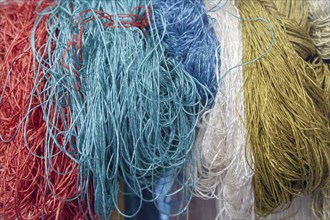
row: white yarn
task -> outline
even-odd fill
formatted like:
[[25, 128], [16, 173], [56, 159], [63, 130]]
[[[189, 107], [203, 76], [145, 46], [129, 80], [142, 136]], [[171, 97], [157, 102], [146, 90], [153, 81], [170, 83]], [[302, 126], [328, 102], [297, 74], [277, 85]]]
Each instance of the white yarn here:
[[312, 39], [321, 58], [328, 60], [330, 60], [330, 1], [328, 0], [309, 0], [309, 11], [310, 31], [310, 35]]
[[[319, 54], [322, 59], [330, 61], [330, 0], [309, 0], [309, 13], [310, 31], [310, 35], [314, 43]], [[330, 211], [328, 207], [330, 207], [330, 190], [325, 194], [323, 194], [319, 191], [313, 194], [313, 200], [314, 210], [319, 210], [319, 213], [313, 213], [323, 219], [330, 219]]]
[[327, 191], [323, 193], [322, 192], [321, 190], [317, 190], [313, 195], [313, 207], [314, 215], [318, 217], [319, 219], [328, 220], [330, 219], [330, 209], [329, 211], [330, 203], [330, 190]]
[[[205, 199], [216, 198], [217, 202], [218, 214], [217, 219], [255, 219], [253, 207], [254, 202], [253, 197], [252, 177], [253, 173], [249, 166], [253, 162], [247, 162], [246, 158], [251, 158], [246, 149], [246, 131], [244, 125], [245, 122], [243, 86], [243, 73], [242, 68], [235, 68], [223, 80], [219, 88], [214, 108], [205, 114], [200, 126], [196, 141], [196, 156], [197, 178], [195, 187], [196, 195]], [[239, 13], [232, 3], [228, 2], [222, 10], [213, 11], [208, 14], [216, 20], [215, 29], [217, 36], [221, 43], [221, 73], [225, 73], [230, 68], [242, 62], [243, 53], [242, 45], [240, 21], [233, 16], [239, 17]], [[305, 196], [294, 198], [290, 207], [282, 212], [272, 214], [263, 219], [317, 219], [312, 210], [312, 198]], [[206, 0], [206, 5], [210, 10], [217, 3]], [[323, 216], [329, 217], [329, 211], [324, 209]], [[329, 202], [329, 199], [324, 198], [323, 202]]]
[[[248, 164], [245, 157], [246, 133], [244, 125], [243, 82], [243, 77], [242, 68], [240, 67], [232, 70], [221, 82], [217, 94], [214, 108], [205, 114], [200, 126], [200, 130], [197, 136], [196, 145], [196, 161], [199, 168], [195, 188], [197, 196], [207, 199], [210, 198], [217, 198], [218, 219], [227, 219], [229, 218], [242, 219], [248, 218], [253, 208], [253, 195], [251, 182], [253, 173]], [[232, 3], [228, 2], [223, 9], [212, 12], [208, 14], [216, 20], [215, 30], [221, 45], [221, 73], [224, 73], [232, 67], [242, 63], [243, 52], [240, 23], [239, 19], [234, 17], [239, 15], [235, 7]], [[220, 1], [205, 1], [206, 5], [209, 10]]]

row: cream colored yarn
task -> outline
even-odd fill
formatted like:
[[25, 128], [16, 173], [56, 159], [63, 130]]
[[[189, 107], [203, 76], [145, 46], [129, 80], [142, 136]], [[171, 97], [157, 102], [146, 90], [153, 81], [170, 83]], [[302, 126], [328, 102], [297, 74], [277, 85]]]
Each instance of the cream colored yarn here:
[[[196, 155], [197, 167], [200, 167], [197, 177], [197, 182], [195, 186], [197, 196], [204, 198], [217, 198], [218, 219], [229, 219], [227, 218], [242, 219], [249, 218], [253, 208], [252, 175], [252, 171], [247, 162], [245, 156], [246, 137], [244, 123], [243, 82], [243, 78], [242, 67], [232, 70], [220, 83], [214, 108], [205, 114], [200, 126], [200, 130], [197, 137], [196, 146]], [[238, 12], [232, 2], [227, 2], [223, 9], [212, 12], [208, 14], [215, 19], [215, 30], [218, 37], [221, 42], [221, 73], [223, 74], [229, 69], [237, 65], [242, 63], [242, 43], [241, 30]], [[212, 8], [218, 3], [223, 6], [226, 1], [210, 1], [206, 0], [205, 2], [208, 9]]]
[[309, 0], [309, 15], [310, 35], [316, 47], [317, 51], [322, 59], [329, 60], [330, 62], [330, 1], [328, 0]]

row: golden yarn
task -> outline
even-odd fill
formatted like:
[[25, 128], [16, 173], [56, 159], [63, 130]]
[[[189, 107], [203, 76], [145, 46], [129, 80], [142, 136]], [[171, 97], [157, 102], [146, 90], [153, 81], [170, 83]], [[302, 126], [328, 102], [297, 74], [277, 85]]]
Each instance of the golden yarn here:
[[[299, 10], [303, 10], [306, 5], [291, 1], [287, 1], [280, 4], [276, 1], [266, 0], [237, 0], [236, 5], [240, 11], [242, 18], [260, 17], [269, 20], [274, 30], [275, 42], [273, 49], [262, 59], [255, 63], [245, 66], [244, 73], [244, 90], [245, 110], [247, 125], [247, 137], [254, 160], [254, 173], [253, 182], [255, 197], [255, 211], [258, 216], [266, 216], [275, 210], [279, 211], [289, 207], [293, 197], [303, 194], [310, 194], [317, 190], [325, 192], [330, 188], [330, 149], [329, 100], [329, 70], [317, 59], [311, 64], [304, 60], [316, 54], [314, 47], [308, 35], [308, 27], [304, 21], [304, 14], [299, 14]], [[271, 39], [268, 27], [262, 22], [243, 22], [243, 38], [244, 62], [252, 60], [264, 52], [269, 46]]]
[[[297, 27], [301, 36], [301, 39], [296, 41], [291, 36], [295, 36], [297, 32], [293, 34], [290, 32], [286, 32], [292, 44], [298, 46], [294, 48], [298, 54], [302, 56], [302, 58], [307, 59], [306, 51], [310, 51], [309, 57], [314, 57], [316, 54], [315, 46], [319, 47], [317, 51], [319, 52], [320, 56], [326, 59], [326, 52], [330, 47], [330, 19], [330, 15], [326, 13], [330, 11], [330, 10], [326, 5], [330, 5], [330, 3], [325, 3], [325, 1], [312, 1], [302, 0], [298, 1], [294, 0], [288, 0], [284, 1], [274, 1], [279, 13], [276, 15], [281, 15], [283, 20], [290, 23], [292, 27]], [[316, 74], [313, 76], [318, 86], [322, 88], [324, 92], [326, 102], [328, 105], [328, 110], [325, 116], [330, 116], [329, 111], [330, 97], [330, 83], [329, 72], [326, 65], [325, 66], [319, 58], [315, 58], [312, 64], [312, 68], [314, 69]], [[318, 190], [312, 195], [313, 199], [313, 209], [314, 215], [318, 216], [321, 219], [330, 219], [330, 197], [329, 190]], [[308, 22], [308, 15], [310, 11], [314, 15], [311, 23]], [[288, 23], [283, 28], [286, 30], [290, 29]], [[304, 45], [303, 48], [299, 48], [300, 45]], [[309, 24], [313, 25], [311, 30]], [[314, 39], [310, 38], [311, 35]]]
[[[308, 33], [309, 33], [308, 18], [308, 0], [295, 0], [275, 1], [271, 1], [266, 0], [264, 5], [269, 6], [265, 9], [272, 15], [275, 15], [278, 20], [282, 23], [282, 28], [284, 28], [289, 40], [297, 53], [304, 59], [313, 56], [317, 54], [314, 44]], [[271, 7], [270, 4], [274, 4]]]

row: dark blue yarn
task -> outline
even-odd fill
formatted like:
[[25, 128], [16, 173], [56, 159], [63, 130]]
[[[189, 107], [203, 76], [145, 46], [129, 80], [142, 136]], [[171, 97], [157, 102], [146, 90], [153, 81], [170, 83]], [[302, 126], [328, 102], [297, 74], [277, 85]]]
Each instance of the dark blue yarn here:
[[[185, 70], [197, 79], [201, 84], [205, 86], [210, 90], [214, 97], [216, 93], [218, 84], [216, 75], [220, 73], [216, 69], [216, 64], [220, 70], [220, 45], [215, 33], [211, 19], [207, 16], [204, 4], [202, 0], [155, 0], [153, 3], [155, 20], [154, 18], [155, 26], [161, 36], [162, 34], [163, 36], [162, 42], [166, 49], [169, 56], [174, 58], [183, 64]], [[162, 21], [162, 16], [165, 16], [166, 22]], [[212, 97], [207, 98], [212, 99]]]

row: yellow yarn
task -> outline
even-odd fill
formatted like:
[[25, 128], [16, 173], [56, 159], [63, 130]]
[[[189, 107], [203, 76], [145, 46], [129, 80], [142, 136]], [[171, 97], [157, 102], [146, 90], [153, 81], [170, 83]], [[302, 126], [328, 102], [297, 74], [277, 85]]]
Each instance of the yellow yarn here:
[[[310, 36], [309, 37], [309, 32], [310, 28], [308, 24], [308, 0], [298, 0], [270, 1], [266, 0], [266, 5], [273, 4], [273, 9], [267, 12], [272, 15], [274, 14], [281, 23], [282, 21], [282, 28], [285, 28], [286, 33], [289, 39], [297, 53], [305, 60], [308, 56], [313, 56], [317, 54], [314, 44]], [[269, 10], [269, 7], [265, 9]]]
[[[279, 13], [276, 15], [282, 15], [278, 19], [285, 22], [289, 21], [290, 25], [295, 28], [288, 28], [289, 25], [284, 26], [286, 32], [289, 37], [290, 41], [294, 46], [296, 51], [302, 58], [306, 59], [308, 55], [310, 60], [314, 59], [311, 65], [315, 71], [315, 75], [311, 76], [317, 83], [319, 87], [323, 88], [328, 110], [326, 116], [330, 117], [329, 108], [330, 110], [330, 81], [328, 67], [327, 65], [323, 63], [321, 59], [316, 57], [316, 47], [314, 46], [330, 43], [330, 26], [329, 20], [330, 16], [328, 13], [327, 17], [320, 19], [309, 19], [313, 22], [308, 22], [308, 18], [309, 12], [313, 11], [313, 7], [315, 7], [322, 2], [313, 0], [313, 4], [307, 0], [287, 0], [285, 1], [274, 1]], [[321, 219], [330, 219], [330, 190], [322, 190], [318, 189], [313, 194], [313, 213]], [[317, 49], [321, 58], [326, 58], [323, 54], [330, 45], [329, 44]], [[318, 35], [317, 33], [319, 28], [326, 29], [326, 25], [329, 31], [323, 30], [323, 33], [327, 33], [329, 35]], [[292, 36], [296, 36], [299, 31], [301, 38], [292, 38]], [[296, 28], [296, 33], [288, 32], [288, 29], [294, 30], [292, 29]], [[323, 9], [330, 11], [328, 7]], [[310, 30], [310, 23], [312, 26], [312, 30]], [[310, 36], [314, 37], [313, 40]], [[269, 14], [272, 14], [271, 10]], [[324, 4], [325, 8], [326, 4]], [[317, 42], [318, 39], [319, 44]]]
[[[245, 66], [244, 73], [245, 82], [244, 87], [245, 106], [247, 125], [247, 137], [254, 159], [254, 177], [253, 181], [255, 197], [255, 210], [257, 215], [266, 216], [274, 210], [281, 210], [289, 206], [293, 196], [304, 193], [310, 194], [317, 190], [323, 190], [324, 192], [330, 188], [330, 148], [329, 99], [329, 70], [317, 59], [312, 65], [304, 60], [315, 55], [316, 51], [312, 42], [308, 35], [308, 27], [304, 21], [307, 17], [303, 14], [299, 15], [299, 10], [305, 10], [305, 3], [300, 5], [293, 1], [280, 1], [262, 0], [237, 0], [236, 4], [243, 18], [261, 17], [269, 20], [275, 33], [275, 44], [270, 53], [256, 63]], [[243, 22], [243, 34], [244, 62], [252, 60], [267, 49], [271, 38], [267, 26], [261, 22]]]

